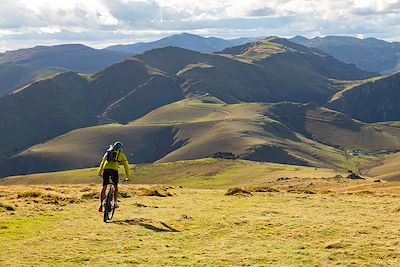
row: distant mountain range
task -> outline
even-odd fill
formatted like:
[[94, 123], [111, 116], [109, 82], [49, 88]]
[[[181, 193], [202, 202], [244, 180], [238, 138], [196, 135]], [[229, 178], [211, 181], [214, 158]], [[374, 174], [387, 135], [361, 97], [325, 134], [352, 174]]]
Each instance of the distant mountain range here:
[[360, 39], [358, 38], [343, 36], [337, 36], [317, 37], [310, 39], [301, 36], [297, 36], [289, 40], [306, 46], [316, 48], [346, 63], [353, 63], [360, 68], [369, 71], [383, 73], [381, 74], [393, 73], [400, 70], [400, 42], [388, 42], [373, 38]]
[[128, 57], [128, 55], [124, 53], [107, 50], [101, 50], [92, 48], [79, 44], [65, 44], [67, 45], [43, 46], [37, 46], [33, 48], [22, 49], [0, 53], [0, 64], [5, 63], [18, 65], [27, 67], [40, 68], [47, 68], [56, 67], [79, 72], [90, 73], [100, 70], [108, 66], [118, 62]]
[[65, 71], [72, 71], [86, 73], [93, 73], [125, 59], [130, 55], [142, 53], [152, 49], [171, 46], [178, 47], [200, 52], [205, 52], [209, 53], [222, 50], [228, 47], [260, 39], [261, 38], [239, 38], [231, 40], [227, 40], [213, 37], [207, 38], [191, 34], [184, 33], [182, 34], [172, 35], [157, 41], [146, 43], [140, 43], [129, 45], [120, 45], [109, 47], [106, 49], [95, 49], [79, 44], [70, 44], [50, 46], [38, 46], [31, 48], [9, 51], [4, 53], [0, 53], [0, 96], [5, 95], [20, 87], [24, 86], [36, 80], [58, 73]]
[[[384, 74], [393, 73], [400, 70], [400, 42], [388, 42], [373, 38], [362, 39], [345, 36], [337, 36], [317, 37], [309, 39], [302, 36], [297, 36], [288, 40], [309, 47], [318, 49], [346, 63], [353, 64], [364, 70], [372, 72], [378, 72]], [[124, 45], [116, 45], [107, 47], [106, 49], [116, 51], [127, 53], [131, 55], [141, 54], [152, 49], [161, 48], [171, 46], [183, 48], [204, 53], [210, 53], [217, 52], [232, 47], [261, 40], [264, 37], [259, 37], [247, 38], [247, 37], [228, 40], [214, 37], [207, 38], [189, 33], [184, 33], [169, 36], [153, 42], [146, 42]]]
[[[174, 35], [152, 42], [113, 46], [100, 50], [77, 44], [49, 46], [43, 46], [0, 53], [0, 96], [7, 94], [38, 79], [44, 78], [57, 73], [68, 70], [86, 73], [93, 73], [133, 55], [141, 54], [152, 49], [162, 48], [170, 46], [177, 47], [204, 53], [218, 53], [223, 50], [240, 45], [261, 41], [261, 37], [248, 38], [246, 37], [228, 40], [212, 37], [207, 38], [193, 34], [184, 33]], [[292, 41], [312, 48], [316, 48], [344, 62], [351, 64], [356, 64], [357, 67], [371, 72], [390, 73], [399, 69], [399, 43], [390, 43], [380, 40], [370, 38], [366, 39], [360, 39], [349, 37], [329, 37], [308, 39], [297, 35]]]
[[121, 52], [95, 49], [79, 44], [66, 44], [68, 45], [44, 46], [39, 46], [32, 48], [22, 49], [0, 53], [0, 96], [5, 95], [20, 87], [25, 86], [33, 81], [47, 77], [65, 71], [73, 71], [86, 73], [90, 73], [98, 71], [108, 66], [123, 60], [129, 56]]
[[[316, 166], [341, 166], [345, 160], [334, 159], [343, 148], [354, 147], [355, 142], [343, 142], [340, 149], [331, 147], [336, 141], [326, 139], [327, 133], [318, 136], [316, 132], [310, 132], [305, 114], [299, 106], [308, 105], [317, 109], [327, 103], [336, 94], [353, 83], [362, 84], [359, 80], [373, 78], [377, 73], [363, 71], [351, 64], [346, 64], [320, 51], [297, 44], [281, 38], [271, 37], [259, 41], [223, 50], [217, 54], [206, 54], [175, 47], [155, 49], [125, 60], [90, 75], [67, 72], [37, 82], [0, 98], [0, 131], [2, 135], [0, 142], [0, 176], [14, 174], [92, 166], [106, 144], [116, 138], [132, 145], [134, 162], [151, 162], [203, 157], [219, 150], [229, 150], [246, 159], [289, 163]], [[325, 130], [332, 120], [339, 128], [350, 123], [349, 129], [363, 129], [371, 126], [353, 122], [350, 118], [330, 110], [333, 120], [315, 114], [310, 116], [326, 123]], [[277, 103], [281, 101], [299, 102], [304, 104], [266, 105], [257, 106], [259, 102]], [[382, 139], [388, 149], [398, 149], [388, 138]], [[290, 116], [300, 116], [297, 123], [293, 120], [287, 121]], [[193, 99], [200, 99], [204, 104], [192, 104]], [[333, 119], [340, 117], [346, 118], [344, 124]], [[368, 146], [368, 142], [363, 142], [363, 147]], [[45, 146], [34, 146], [46, 142]], [[187, 116], [186, 122], [180, 121]], [[310, 101], [318, 105], [309, 105]]]
[[118, 45], [110, 46], [105, 49], [127, 53], [133, 55], [140, 54], [149, 50], [153, 49], [162, 48], [170, 46], [177, 47], [199, 52], [206, 53], [210, 53], [220, 51], [226, 48], [254, 41], [261, 39], [262, 38], [240, 38], [228, 40], [223, 39], [214, 37], [208, 37], [208, 38], [197, 35], [186, 33], [182, 33], [169, 36], [156, 41], [150, 42], [142, 42], [133, 44], [123, 45]]

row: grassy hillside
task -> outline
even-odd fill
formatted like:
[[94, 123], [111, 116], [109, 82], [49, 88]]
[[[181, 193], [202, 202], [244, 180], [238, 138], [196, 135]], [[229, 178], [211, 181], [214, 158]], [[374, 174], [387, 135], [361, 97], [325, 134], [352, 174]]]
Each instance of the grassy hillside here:
[[[19, 173], [27, 173], [80, 168], [95, 166], [110, 143], [119, 140], [125, 144], [128, 160], [137, 163], [162, 162], [203, 158], [217, 152], [230, 152], [243, 159], [310, 166], [339, 168], [356, 170], [368, 162], [378, 160], [374, 155], [369, 154], [384, 150], [399, 150], [398, 130], [390, 126], [364, 124], [353, 120], [339, 113], [312, 105], [285, 103], [271, 104], [253, 103], [228, 105], [220, 103], [214, 97], [206, 96], [202, 98], [181, 101], [159, 108], [145, 116], [126, 125], [112, 124], [75, 130], [43, 144], [36, 145], [1, 163], [0, 167], [3, 176]], [[350, 155], [347, 150], [363, 150], [358, 156]]]
[[102, 115], [103, 118], [124, 123], [128, 123], [128, 122], [141, 117], [157, 108], [183, 99], [184, 97], [178, 83], [172, 78], [162, 75], [155, 75], [146, 82], [137, 87], [135, 90], [119, 99], [108, 107]]
[[[38, 143], [76, 128], [86, 126], [95, 123], [94, 113], [96, 112], [88, 104], [88, 93], [85, 89], [87, 84], [85, 78], [75, 73], [67, 72], [55, 76], [54, 78], [36, 82], [29, 86], [9, 95], [0, 98], [0, 129], [2, 136], [0, 143], [2, 157], [0, 159], [13, 153], [19, 149]], [[68, 86], [69, 90], [64, 89]]]
[[400, 84], [400, 72], [380, 79], [374, 79], [356, 86], [352, 86], [338, 93], [331, 99], [327, 105], [328, 107], [342, 112], [362, 121], [368, 122], [391, 121], [395, 121], [400, 119], [400, 111], [397, 104], [399, 102], [400, 98], [398, 91]]
[[[0, 98], [0, 129], [2, 136], [0, 143], [1, 160], [32, 145], [43, 142], [74, 129], [98, 124], [102, 113], [119, 98], [124, 96], [149, 79], [153, 73], [153, 69], [147, 69], [145, 65], [137, 60], [131, 59], [109, 67], [98, 73], [88, 76], [81, 75], [71, 72], [66, 72], [51, 78], [38, 81], [11, 94]], [[135, 108], [141, 110], [140, 105]]]
[[288, 69], [292, 73], [296, 68], [301, 68], [305, 74], [308, 72], [317, 73], [325, 77], [342, 80], [357, 80], [370, 78], [379, 75], [378, 73], [368, 72], [358, 69], [354, 64], [346, 64], [329, 55], [322, 52], [316, 49], [312, 49], [305, 46], [294, 43], [286, 39], [277, 37], [269, 37], [264, 40], [236, 47], [228, 48], [221, 53], [232, 54], [237, 58], [270, 67], [277, 63], [281, 64], [285, 63]]
[[341, 79], [361, 79], [372, 77], [377, 74], [362, 71], [353, 66], [346, 65], [321, 52], [318, 53], [306, 47], [278, 38], [268, 38], [262, 41], [229, 48], [216, 55], [208, 55], [173, 47], [153, 50], [137, 56], [141, 60], [147, 64], [161, 70], [171, 75], [178, 75], [185, 96], [197, 95], [203, 93], [208, 93], [227, 103], [250, 102], [267, 102], [290, 101], [308, 102], [312, 101], [322, 104], [331, 96], [339, 90], [328, 78]]
[[34, 81], [52, 76], [57, 73], [63, 72], [65, 70], [58, 68], [41, 68], [43, 69], [26, 67], [12, 64], [0, 64], [0, 97], [9, 93], [19, 88], [27, 85]]
[[395, 154], [390, 154], [385, 156], [380, 163], [375, 166], [368, 168], [362, 171], [367, 175], [373, 176], [378, 178], [387, 180], [392, 181], [400, 181], [400, 170], [399, 161], [400, 157], [399, 153], [393, 153]]
[[382, 123], [370, 124], [357, 121], [342, 113], [324, 108], [311, 104], [279, 103], [271, 106], [269, 110], [271, 116], [280, 121], [295, 131], [309, 138], [324, 144], [344, 150], [360, 150], [364, 153], [376, 153], [382, 151], [395, 151], [400, 149], [400, 130], [395, 123]]
[[[218, 188], [226, 189], [233, 186], [248, 186], [257, 185], [275, 180], [282, 177], [291, 178], [308, 178], [333, 177], [339, 174], [343, 175], [345, 174], [330, 169], [299, 166], [268, 163], [259, 163], [250, 161], [238, 160], [232, 160], [214, 159], [210, 158], [190, 161], [182, 161], [163, 163], [131, 165], [130, 170], [134, 178], [126, 183], [143, 184], [164, 184], [194, 188]], [[0, 185], [26, 185], [49, 184], [86, 184], [97, 183], [102, 180], [97, 175], [97, 168], [75, 170], [10, 177], [4, 179], [0, 179]]]
[[[177, 163], [171, 168], [167, 165], [145, 166], [137, 181], [147, 176], [150, 183], [164, 181], [175, 185], [121, 185], [120, 206], [111, 223], [103, 224], [102, 215], [97, 212], [100, 183], [98, 178], [95, 184], [60, 185], [0, 186], [0, 241], [3, 245], [0, 255], [1, 264], [9, 266], [32, 265], [136, 265], [141, 266], [158, 265], [175, 266], [198, 265], [211, 266], [264, 265], [303, 266], [349, 266], [397, 266], [399, 262], [398, 242], [399, 216], [399, 184], [367, 180], [355, 181], [324, 173], [324, 178], [315, 175], [316, 171], [299, 167], [294, 172], [282, 165], [260, 164], [241, 162], [237, 164], [252, 164], [257, 175], [264, 173], [263, 179], [252, 181], [247, 176], [245, 186], [240, 179], [232, 182], [249, 192], [235, 195], [225, 195], [229, 183], [225, 183], [224, 189], [188, 189], [186, 185], [192, 187], [222, 187], [214, 183], [212, 176], [202, 171], [213, 166], [203, 161], [190, 164], [201, 164], [194, 167], [185, 163]], [[182, 171], [188, 175], [184, 180], [169, 180], [167, 172], [152, 181], [153, 174], [159, 175], [164, 170], [173, 170], [172, 177]], [[43, 182], [53, 175], [56, 182], [64, 174], [63, 182], [80, 175], [76, 173], [45, 174]], [[236, 167], [229, 167], [218, 179], [228, 181], [229, 171]], [[282, 170], [280, 180], [273, 175]], [[231, 162], [221, 161], [212, 164], [227, 164]], [[167, 197], [152, 196], [156, 192]], [[189, 176], [199, 173], [206, 176]], [[248, 170], [244, 165], [239, 170]], [[232, 177], [239, 176], [234, 171]], [[41, 179], [36, 176], [31, 181]], [[183, 188], [176, 185], [185, 184]], [[298, 177], [290, 177], [297, 173]]]

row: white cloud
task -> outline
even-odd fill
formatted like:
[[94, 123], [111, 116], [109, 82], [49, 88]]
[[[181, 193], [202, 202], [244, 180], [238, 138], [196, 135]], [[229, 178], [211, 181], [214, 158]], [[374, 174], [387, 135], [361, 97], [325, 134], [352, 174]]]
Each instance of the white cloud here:
[[172, 33], [184, 31], [227, 37], [266, 35], [274, 35], [289, 36], [299, 34], [308, 36], [317, 35], [347, 35], [383, 38], [400, 41], [399, 31], [400, 19], [400, 0], [245, 0], [204, 0], [200, 1], [188, 0], [0, 0], [0, 36], [3, 46], [9, 42], [18, 43], [18, 40], [29, 40], [63, 42], [70, 40], [81, 42], [100, 42], [102, 37], [105, 43], [127, 40], [135, 41], [150, 38], [156, 38]]

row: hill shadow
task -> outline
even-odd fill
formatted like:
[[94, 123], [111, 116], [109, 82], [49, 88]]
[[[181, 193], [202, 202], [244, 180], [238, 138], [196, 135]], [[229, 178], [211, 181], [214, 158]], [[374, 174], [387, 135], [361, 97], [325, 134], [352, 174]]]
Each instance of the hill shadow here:
[[112, 223], [120, 225], [135, 225], [140, 226], [153, 231], [156, 232], [180, 232], [180, 231], [174, 228], [163, 222], [159, 221], [154, 221], [147, 219], [141, 218], [137, 218], [135, 219], [118, 220], [110, 222]]

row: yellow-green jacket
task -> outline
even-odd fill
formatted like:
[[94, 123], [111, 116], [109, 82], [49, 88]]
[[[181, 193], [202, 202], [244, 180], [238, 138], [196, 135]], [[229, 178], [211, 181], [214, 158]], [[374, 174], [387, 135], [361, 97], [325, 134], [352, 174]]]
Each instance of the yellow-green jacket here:
[[129, 169], [129, 163], [126, 156], [125, 155], [122, 151], [123, 150], [119, 150], [117, 158], [117, 161], [112, 162], [108, 162], [107, 159], [107, 152], [105, 153], [99, 167], [98, 175], [99, 173], [100, 177], [103, 173], [104, 169], [112, 169], [118, 171], [119, 167], [119, 163], [123, 163], [126, 175], [127, 180], [128, 179], [130, 178]]

